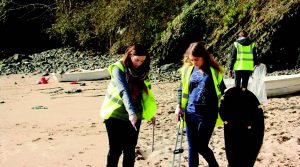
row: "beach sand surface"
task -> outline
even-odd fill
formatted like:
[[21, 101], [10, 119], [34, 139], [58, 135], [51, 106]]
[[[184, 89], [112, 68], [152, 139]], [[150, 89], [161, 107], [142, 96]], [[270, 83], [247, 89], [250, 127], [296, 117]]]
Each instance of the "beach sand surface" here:
[[[89, 81], [83, 81], [73, 85], [69, 82], [57, 82], [50, 77], [48, 84], [36, 84], [41, 76], [30, 74], [26, 75], [14, 74], [15, 75], [0, 76], [0, 167], [105, 167], [108, 148], [108, 141], [105, 127], [99, 116], [99, 110], [104, 97], [109, 80]], [[277, 98], [269, 98], [267, 102], [263, 104], [265, 119], [265, 133], [263, 145], [255, 163], [255, 167], [296, 167], [300, 165], [300, 94], [296, 94]], [[155, 126], [149, 125], [143, 121], [136, 151], [136, 162], [135, 166], [140, 167], [148, 166], [153, 167], [171, 167], [176, 138], [176, 122], [174, 118], [174, 111], [176, 106], [177, 82], [173, 83], [154, 83], [152, 87], [158, 104], [158, 108], [156, 116], [157, 122]], [[227, 166], [222, 125], [215, 129], [210, 145], [221, 167]], [[184, 151], [181, 158], [181, 166], [187, 166], [187, 147], [186, 136], [184, 136], [183, 143]], [[208, 166], [204, 160], [200, 155], [200, 166]], [[119, 163], [121, 167], [121, 157]]]

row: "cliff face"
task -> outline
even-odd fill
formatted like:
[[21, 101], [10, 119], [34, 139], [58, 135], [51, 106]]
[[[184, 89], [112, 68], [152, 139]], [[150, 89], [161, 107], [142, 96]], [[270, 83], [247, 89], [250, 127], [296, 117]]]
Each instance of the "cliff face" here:
[[231, 48], [233, 43], [236, 39], [239, 31], [244, 30], [248, 32], [251, 39], [256, 42], [259, 60], [267, 65], [269, 73], [276, 70], [299, 68], [300, 64], [300, 1], [289, 1], [281, 4], [271, 1], [263, 2], [257, 5], [255, 9], [249, 10], [245, 17], [241, 19], [237, 19], [229, 26], [225, 26], [221, 24], [217, 24], [213, 20], [219, 21], [217, 19], [211, 18], [205, 13], [203, 13], [203, 3], [195, 1], [188, 9], [176, 18], [165, 32], [161, 39], [159, 40], [152, 46], [151, 51], [155, 57], [155, 61], [160, 65], [170, 63], [181, 63], [182, 55], [190, 42], [199, 41], [203, 42], [210, 52], [214, 54], [223, 65], [228, 66], [229, 62]]
[[[229, 64], [230, 54], [233, 43], [237, 38], [238, 33], [243, 29], [248, 32], [252, 40], [256, 43], [259, 60], [267, 65], [269, 72], [288, 69], [300, 68], [300, 0], [274, 0], [270, 1], [260, 0], [230, 0], [226, 1], [186, 0], [158, 1], [161, 3], [153, 3], [149, 1], [127, 0], [121, 1], [113, 0], [108, 5], [105, 1], [90, 0], [94, 3], [73, 3], [69, 6], [59, 1], [46, 1], [42, 5], [36, 0], [17, 4], [18, 0], [0, 2], [0, 67], [2, 60], [17, 53], [27, 55], [53, 48], [70, 46], [76, 49], [87, 50], [91, 49], [95, 53], [105, 56], [109, 55], [113, 57], [112, 53], [123, 53], [128, 43], [140, 42], [150, 47], [150, 52], [153, 56], [154, 65], [158, 67], [172, 63], [179, 67], [185, 50], [191, 42], [201, 41], [209, 50], [227, 68]], [[58, 34], [51, 34], [50, 27], [54, 28]], [[118, 9], [123, 5], [122, 12]], [[110, 11], [112, 15], [108, 16]]]
[[267, 24], [264, 29], [257, 30], [257, 35], [254, 36], [256, 40], [259, 47], [259, 52], [261, 57], [261, 61], [269, 65], [269, 70], [276, 70], [296, 68], [300, 68], [300, 11], [300, 7], [299, 3], [291, 6], [290, 10], [283, 14], [278, 16], [278, 18], [273, 22]]

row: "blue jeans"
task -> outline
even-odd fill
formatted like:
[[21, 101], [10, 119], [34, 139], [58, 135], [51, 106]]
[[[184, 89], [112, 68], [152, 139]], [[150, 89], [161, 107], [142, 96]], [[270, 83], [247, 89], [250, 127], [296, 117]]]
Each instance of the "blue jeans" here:
[[218, 167], [218, 164], [216, 160], [213, 152], [208, 146], [216, 121], [216, 119], [212, 119], [204, 118], [203, 116], [193, 113], [187, 113], [186, 116], [186, 125], [187, 125], [186, 129], [188, 144], [188, 166], [191, 167], [197, 167], [199, 164], [199, 158], [198, 154], [201, 154], [203, 157], [207, 162], [209, 166], [210, 167]]
[[112, 118], [107, 119], [109, 120], [105, 120], [105, 123], [108, 135], [109, 143], [109, 150], [107, 158], [107, 167], [118, 167], [118, 162], [121, 155], [123, 152], [123, 167], [134, 167], [135, 159], [135, 147], [137, 144], [139, 131], [141, 123], [140, 119], [136, 124], [137, 131], [134, 129], [130, 121], [128, 120], [125, 121], [120, 119]]

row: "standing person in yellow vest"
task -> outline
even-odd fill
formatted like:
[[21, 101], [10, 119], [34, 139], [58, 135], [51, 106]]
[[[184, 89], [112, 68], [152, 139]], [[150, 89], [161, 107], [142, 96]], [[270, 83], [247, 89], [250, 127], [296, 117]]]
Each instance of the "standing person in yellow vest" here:
[[120, 155], [123, 153], [123, 167], [133, 167], [135, 160], [135, 147], [137, 143], [142, 119], [152, 120], [154, 124], [154, 116], [156, 112], [156, 103], [151, 88], [151, 84], [149, 80], [148, 75], [150, 68], [150, 58], [146, 48], [139, 44], [133, 44], [127, 48], [121, 60], [109, 66], [108, 70], [111, 76], [111, 80], [108, 86], [106, 95], [101, 108], [100, 114], [104, 121], [107, 130], [109, 142], [109, 151], [107, 157], [107, 167], [117, 167]]
[[241, 85], [243, 89], [247, 89], [248, 85], [249, 78], [251, 75], [254, 69], [255, 65], [258, 65], [255, 43], [251, 41], [248, 37], [248, 36], [247, 32], [243, 31], [239, 33], [239, 37], [237, 41], [234, 42], [234, 47], [233, 45], [232, 53], [231, 62], [229, 70], [229, 77], [233, 78], [233, 70], [234, 72], [235, 82], [235, 86], [239, 88], [240, 88]]
[[181, 117], [185, 117], [187, 138], [188, 142], [188, 163], [189, 167], [197, 167], [199, 164], [199, 158], [198, 154], [201, 154], [210, 167], [217, 167], [219, 166], [216, 160], [213, 152], [208, 145], [218, 117], [219, 104], [221, 95], [224, 91], [226, 87], [223, 81], [223, 73], [224, 69], [219, 64], [207, 50], [200, 43], [196, 42], [197, 43], [191, 43], [185, 54], [183, 60], [184, 64], [181, 70], [181, 82], [178, 91], [178, 104], [175, 112], [177, 120], [181, 120]]

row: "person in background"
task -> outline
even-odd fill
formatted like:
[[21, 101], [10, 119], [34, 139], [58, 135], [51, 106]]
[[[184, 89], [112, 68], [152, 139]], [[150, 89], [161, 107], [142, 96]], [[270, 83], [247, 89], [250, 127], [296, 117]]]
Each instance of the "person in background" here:
[[100, 110], [100, 115], [104, 120], [107, 131], [109, 143], [109, 151], [107, 157], [107, 167], [117, 167], [120, 155], [123, 153], [123, 167], [133, 167], [135, 162], [135, 147], [137, 144], [140, 127], [142, 119], [155, 121], [154, 116], [157, 108], [153, 93], [151, 89], [151, 84], [148, 77], [150, 66], [150, 57], [145, 47], [140, 44], [133, 44], [128, 47], [125, 52], [122, 59], [113, 64], [108, 67], [108, 70], [111, 76], [111, 80], [108, 86], [106, 95]]
[[241, 85], [243, 90], [247, 89], [248, 85], [249, 78], [251, 75], [253, 71], [255, 66], [258, 65], [255, 43], [251, 41], [248, 37], [248, 36], [247, 32], [243, 31], [242, 30], [239, 34], [239, 38], [235, 41], [233, 46], [232, 53], [231, 61], [229, 69], [229, 77], [233, 78], [234, 75], [235, 79], [235, 86], [239, 88], [240, 88]]
[[188, 163], [189, 167], [195, 167], [199, 165], [199, 155], [200, 153], [207, 162], [209, 167], [217, 167], [219, 166], [212, 150], [208, 146], [208, 145], [218, 117], [218, 113], [220, 98], [226, 87], [223, 81], [223, 74], [224, 70], [208, 51], [198, 42], [190, 44], [189, 48], [185, 51], [183, 62], [185, 63], [181, 69], [181, 81], [178, 90], [178, 104], [176, 108], [175, 114], [178, 121], [183, 118], [186, 120], [186, 131], [188, 143]]

